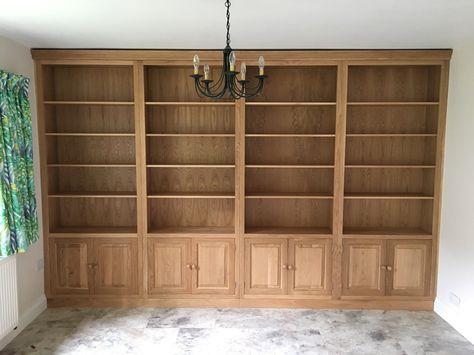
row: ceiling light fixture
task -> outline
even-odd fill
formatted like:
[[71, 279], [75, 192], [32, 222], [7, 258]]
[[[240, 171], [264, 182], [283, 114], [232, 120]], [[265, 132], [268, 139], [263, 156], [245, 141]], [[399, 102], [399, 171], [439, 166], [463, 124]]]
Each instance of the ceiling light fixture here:
[[245, 62], [241, 62], [240, 73], [235, 70], [236, 66], [236, 57], [235, 53], [230, 46], [230, 1], [226, 0], [225, 5], [227, 9], [227, 25], [226, 46], [223, 51], [223, 60], [222, 71], [218, 80], [215, 82], [211, 78], [210, 66], [207, 64], [204, 65], [204, 75], [199, 74], [199, 67], [200, 61], [197, 53], [193, 58], [194, 74], [190, 77], [194, 78], [196, 90], [199, 96], [217, 99], [231, 97], [235, 99], [253, 97], [259, 94], [262, 90], [264, 85], [264, 81], [267, 76], [263, 74], [265, 62], [263, 56], [260, 56], [258, 61], [259, 71], [259, 75], [255, 76], [258, 80], [258, 84], [253, 87], [248, 86], [249, 82], [246, 78], [246, 74], [247, 70]]

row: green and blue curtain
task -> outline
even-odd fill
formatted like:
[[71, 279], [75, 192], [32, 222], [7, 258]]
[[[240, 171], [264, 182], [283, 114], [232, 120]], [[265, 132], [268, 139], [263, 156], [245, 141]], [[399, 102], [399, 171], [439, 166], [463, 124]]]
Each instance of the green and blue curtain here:
[[39, 240], [33, 169], [33, 152], [31, 118], [28, 96], [29, 78], [0, 70], [0, 256], [8, 256], [13, 254], [25, 252], [31, 244]]

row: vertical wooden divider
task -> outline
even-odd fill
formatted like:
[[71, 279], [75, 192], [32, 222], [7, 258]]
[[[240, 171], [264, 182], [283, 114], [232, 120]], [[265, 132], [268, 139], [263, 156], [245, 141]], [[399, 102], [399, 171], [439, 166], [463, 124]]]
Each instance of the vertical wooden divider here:
[[134, 75], [134, 104], [136, 160], [137, 216], [138, 255], [138, 265], [141, 265], [142, 272], [139, 273], [139, 293], [142, 297], [147, 295], [148, 269], [146, 264], [147, 256], [147, 241], [146, 237], [148, 224], [147, 217], [147, 189], [146, 166], [146, 148], [145, 115], [145, 89], [144, 66], [142, 61], [138, 61], [134, 63], [133, 77]]
[[235, 279], [238, 280], [237, 285], [238, 290], [236, 292], [242, 296], [244, 291], [244, 268], [244, 245], [245, 223], [245, 100], [244, 98], [235, 101], [235, 224], [235, 228], [236, 244], [237, 248], [236, 253], [236, 270], [238, 274], [236, 275]]
[[433, 239], [432, 252], [432, 256], [430, 292], [431, 297], [436, 295], [438, 264], [439, 237], [440, 231], [440, 219], [442, 199], [442, 186], [444, 162], [445, 140], [446, 121], [449, 80], [449, 61], [444, 61], [441, 67], [439, 89], [438, 123], [437, 130], [435, 180], [434, 184], [435, 188], [434, 194], [433, 209], [432, 232]]
[[332, 299], [340, 299], [342, 292], [342, 245], [343, 223], [344, 195], [345, 152], [346, 128], [347, 100], [348, 66], [345, 62], [338, 63], [337, 76], [336, 118], [335, 156], [334, 179], [334, 190], [332, 232], [333, 237], [332, 250]]
[[[40, 186], [41, 198], [38, 200], [41, 201], [41, 216], [38, 214], [38, 219], [42, 226], [43, 238], [44, 260], [46, 261], [50, 260], [49, 255], [49, 215], [48, 192], [48, 181], [47, 154], [45, 122], [44, 103], [44, 90], [43, 65], [41, 61], [36, 61], [35, 66], [36, 92], [37, 114], [38, 146], [39, 144], [39, 156], [33, 156], [34, 160], [38, 159], [40, 163]], [[47, 298], [51, 297], [52, 293], [50, 269], [51, 265], [45, 261], [44, 274], [45, 293]], [[38, 191], [36, 191], [36, 196], [38, 196]]]

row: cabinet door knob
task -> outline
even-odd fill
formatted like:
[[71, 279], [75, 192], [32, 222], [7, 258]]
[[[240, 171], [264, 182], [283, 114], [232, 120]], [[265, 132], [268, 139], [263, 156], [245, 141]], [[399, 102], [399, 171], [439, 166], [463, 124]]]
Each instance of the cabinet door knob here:
[[288, 270], [293, 270], [293, 266], [292, 265], [288, 265]]
[[393, 269], [392, 266], [387, 266], [387, 270], [390, 271], [394, 270]]
[[287, 265], [285, 264], [283, 264], [282, 267], [283, 269], [287, 269]]
[[186, 268], [191, 269], [191, 264], [186, 264]]
[[192, 264], [191, 267], [192, 270], [196, 269], [196, 265], [194, 264]]
[[93, 266], [95, 265], [91, 264], [88, 264], [88, 269], [93, 269]]
[[382, 265], [381, 268], [382, 270], [386, 270], [388, 268], [384, 265]]

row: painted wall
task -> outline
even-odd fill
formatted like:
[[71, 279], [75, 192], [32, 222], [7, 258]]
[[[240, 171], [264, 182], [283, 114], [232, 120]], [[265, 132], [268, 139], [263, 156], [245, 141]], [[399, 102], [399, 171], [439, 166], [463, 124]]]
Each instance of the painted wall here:
[[8, 39], [0, 36], [0, 68], [4, 70], [24, 75], [31, 78], [29, 92], [32, 116], [35, 181], [38, 205], [38, 215], [40, 228], [40, 240], [36, 243], [25, 253], [17, 256], [18, 283], [19, 303], [20, 329], [46, 307], [46, 301], [44, 293], [44, 278], [43, 269], [41, 264], [43, 259], [43, 247], [42, 224], [40, 200], [40, 175], [38, 154], [39, 150], [38, 145], [38, 132], [37, 125], [35, 87], [33, 62], [31, 58], [30, 50], [24, 46]]
[[474, 46], [467, 47], [459, 46], [454, 48], [454, 52], [451, 64], [447, 125], [444, 183], [439, 262], [438, 295], [434, 309], [474, 344], [474, 188], [474, 65]]

